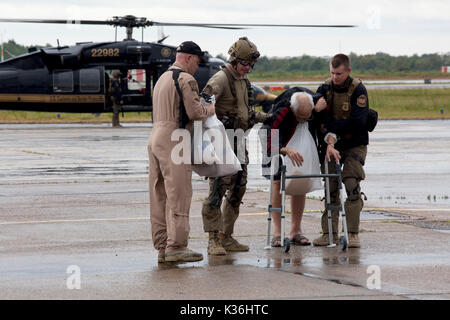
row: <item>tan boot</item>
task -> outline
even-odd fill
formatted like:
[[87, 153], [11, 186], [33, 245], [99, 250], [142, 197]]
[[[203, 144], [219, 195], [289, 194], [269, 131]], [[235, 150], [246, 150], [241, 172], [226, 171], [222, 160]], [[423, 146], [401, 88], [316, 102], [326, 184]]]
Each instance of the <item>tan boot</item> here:
[[226, 255], [226, 250], [222, 247], [218, 232], [209, 232], [209, 236], [208, 249], [207, 248], [208, 255]]
[[[327, 233], [325, 233], [320, 236], [320, 237], [313, 240], [313, 245], [316, 246], [327, 246], [330, 244], [329, 241], [329, 234]], [[336, 233], [333, 233], [333, 243], [337, 245], [338, 243], [338, 237]]]
[[186, 249], [179, 250], [165, 253], [165, 261], [168, 262], [191, 262], [200, 261], [203, 259], [203, 255], [200, 253], [198, 253], [186, 248]]
[[348, 248], [360, 248], [360, 241], [358, 233], [349, 233], [348, 236], [349, 239]]
[[246, 245], [241, 244], [235, 239], [229, 235], [225, 236], [224, 234], [220, 234], [222, 247], [227, 251], [249, 251], [249, 247]]

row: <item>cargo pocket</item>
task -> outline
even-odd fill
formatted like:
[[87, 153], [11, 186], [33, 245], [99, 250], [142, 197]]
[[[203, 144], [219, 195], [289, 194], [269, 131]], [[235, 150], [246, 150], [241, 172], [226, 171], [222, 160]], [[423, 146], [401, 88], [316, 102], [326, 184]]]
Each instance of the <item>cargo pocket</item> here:
[[365, 172], [363, 166], [365, 162], [367, 148], [364, 146], [360, 147], [351, 149], [345, 160], [343, 169], [342, 174], [342, 179], [344, 180], [350, 178], [354, 178], [359, 182], [365, 179]]
[[222, 180], [220, 177], [214, 179], [212, 185], [211, 192], [208, 198], [209, 203], [210, 207], [216, 209], [220, 208], [222, 200], [223, 194], [223, 190], [222, 192], [223, 185]]
[[173, 237], [174, 243], [179, 247], [187, 247], [189, 233], [190, 229], [189, 224], [189, 215], [182, 213], [173, 213], [174, 232]]

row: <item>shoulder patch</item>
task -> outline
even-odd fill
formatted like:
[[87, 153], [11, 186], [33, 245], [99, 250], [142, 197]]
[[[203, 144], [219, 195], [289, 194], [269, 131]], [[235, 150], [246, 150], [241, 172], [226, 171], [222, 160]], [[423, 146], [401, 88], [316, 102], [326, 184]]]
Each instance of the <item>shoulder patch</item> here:
[[202, 93], [204, 93], [208, 95], [214, 95], [214, 92], [212, 87], [210, 86], [212, 85], [207, 84], [203, 90], [202, 89]]
[[363, 107], [363, 108], [367, 106], [367, 96], [363, 94], [361, 95], [357, 98], [357, 104], [359, 107]]
[[196, 80], [194, 79], [192, 80], [190, 80], [188, 81], [189, 85], [194, 92], [198, 93], [199, 89], [198, 91], [198, 86]]
[[220, 88], [219, 86], [215, 84], [211, 85], [212, 84], [207, 84], [203, 90], [204, 93], [211, 95], [216, 95], [220, 92]]

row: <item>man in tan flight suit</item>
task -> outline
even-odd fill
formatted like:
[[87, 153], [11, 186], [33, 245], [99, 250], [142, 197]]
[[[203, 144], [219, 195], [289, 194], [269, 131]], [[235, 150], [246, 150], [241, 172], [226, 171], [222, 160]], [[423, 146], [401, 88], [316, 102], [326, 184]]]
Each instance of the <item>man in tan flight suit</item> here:
[[[259, 54], [256, 46], [244, 36], [234, 43], [229, 50], [229, 62], [209, 80], [202, 92], [208, 95], [214, 95], [216, 99], [215, 107], [217, 116], [223, 123], [226, 129], [241, 129], [245, 131], [253, 126], [257, 122], [263, 122], [272, 116], [258, 112], [250, 107], [251, 87], [247, 74], [256, 62]], [[231, 141], [243, 169], [234, 175], [209, 179], [209, 196], [203, 203], [202, 214], [204, 226], [204, 231], [209, 233], [208, 254], [213, 255], [224, 255], [228, 251], [248, 251], [249, 247], [240, 243], [232, 237], [235, 222], [239, 214], [239, 208], [246, 189], [248, 156], [245, 147], [239, 149], [238, 144], [244, 147], [244, 139], [238, 138], [236, 143]], [[225, 204], [221, 212], [222, 199], [227, 192]]]
[[191, 41], [185, 41], [177, 49], [176, 62], [159, 79], [154, 87], [153, 102], [153, 129], [148, 143], [149, 169], [150, 214], [152, 237], [154, 246], [158, 251], [158, 262], [175, 262], [198, 261], [203, 259], [202, 254], [187, 249], [189, 232], [189, 214], [192, 195], [192, 172], [190, 163], [177, 164], [171, 156], [172, 150], [180, 141], [171, 141], [171, 136], [173, 131], [180, 128], [189, 128], [194, 120], [201, 120], [215, 113], [214, 106], [210, 104], [202, 105], [200, 101], [197, 82], [192, 76], [195, 72], [204, 55], [199, 46]]

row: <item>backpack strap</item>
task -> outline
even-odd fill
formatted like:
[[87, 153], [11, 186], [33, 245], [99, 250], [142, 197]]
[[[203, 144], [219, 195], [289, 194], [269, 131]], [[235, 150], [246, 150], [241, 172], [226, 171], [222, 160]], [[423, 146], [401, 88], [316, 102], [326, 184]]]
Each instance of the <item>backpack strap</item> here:
[[187, 123], [189, 122], [189, 118], [186, 112], [185, 106], [184, 104], [182, 92], [179, 83], [178, 79], [181, 72], [185, 72], [180, 69], [169, 69], [169, 71], [172, 71], [172, 77], [174, 81], [177, 92], [180, 98], [180, 107], [179, 124], [179, 128], [186, 128]]

